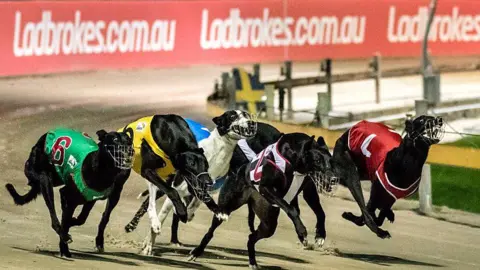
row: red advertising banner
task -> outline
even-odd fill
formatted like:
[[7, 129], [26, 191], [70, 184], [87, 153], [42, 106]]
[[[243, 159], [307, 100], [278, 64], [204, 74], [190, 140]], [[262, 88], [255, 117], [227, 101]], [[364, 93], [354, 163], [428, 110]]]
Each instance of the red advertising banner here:
[[[239, 63], [317, 60], [328, 57], [336, 59], [347, 58], [369, 57], [377, 52], [387, 57], [419, 56], [428, 14], [428, 0], [384, 0], [380, 1], [348, 0], [337, 1], [323, 0], [270, 0], [200, 1], [104, 1], [64, 1], [0, 2], [0, 76], [118, 68], [183, 66], [195, 64], [228, 64]], [[432, 55], [469, 55], [480, 54], [480, 6], [476, 0], [441, 0], [438, 4], [429, 39], [429, 47]]]

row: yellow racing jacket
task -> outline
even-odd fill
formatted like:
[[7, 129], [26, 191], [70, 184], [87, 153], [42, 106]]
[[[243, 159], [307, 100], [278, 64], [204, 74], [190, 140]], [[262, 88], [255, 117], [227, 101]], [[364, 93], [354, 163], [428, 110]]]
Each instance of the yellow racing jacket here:
[[141, 149], [141, 145], [144, 140], [150, 147], [156, 155], [164, 160], [166, 164], [165, 166], [156, 170], [157, 174], [163, 181], [167, 180], [168, 176], [175, 173], [175, 169], [170, 159], [164, 151], [158, 146], [153, 137], [151, 131], [151, 123], [153, 116], [147, 116], [139, 119], [127, 125], [123, 128], [117, 131], [120, 132], [130, 129], [133, 131], [133, 145], [135, 153], [132, 168], [136, 173], [141, 174], [142, 160]]

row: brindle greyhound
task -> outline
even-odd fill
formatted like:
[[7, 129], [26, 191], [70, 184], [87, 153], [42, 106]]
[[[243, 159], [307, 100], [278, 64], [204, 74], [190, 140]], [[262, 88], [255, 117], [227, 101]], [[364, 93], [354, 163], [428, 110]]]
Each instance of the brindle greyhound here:
[[[133, 152], [131, 139], [125, 133], [113, 132], [108, 133], [103, 130], [96, 131], [100, 141], [97, 145], [87, 134], [67, 129], [54, 129], [43, 135], [33, 147], [25, 164], [25, 174], [28, 179], [28, 185], [32, 187], [27, 194], [23, 195], [18, 194], [12, 184], [6, 184], [7, 189], [17, 205], [24, 205], [35, 199], [41, 192], [49, 210], [52, 227], [60, 237], [59, 245], [61, 256], [72, 257], [67, 244], [73, 241], [68, 230], [73, 226], [79, 226], [84, 224], [96, 201], [109, 197], [109, 206], [111, 199], [118, 197], [123, 184], [129, 176]], [[54, 202], [54, 192], [53, 187], [63, 186], [60, 190], [62, 213], [61, 224], [56, 214]], [[73, 217], [74, 211], [80, 205], [84, 205], [78, 217]]]
[[[306, 228], [300, 218], [298, 210], [289, 203], [296, 197], [303, 187], [305, 175], [309, 175], [316, 185], [330, 189], [331, 185], [323, 185], [330, 182], [330, 178], [325, 176], [331, 167], [330, 163], [331, 155], [321, 136], [316, 143], [314, 138], [302, 133], [292, 133], [284, 135], [275, 143], [264, 149], [251, 163], [243, 165], [239, 170], [236, 179], [229, 176], [220, 191], [218, 203], [220, 208], [229, 214], [245, 204], [250, 203], [256, 215], [260, 218], [261, 222], [257, 229], [249, 236], [247, 245], [248, 249], [250, 266], [254, 269], [258, 268], [255, 256], [255, 243], [262, 239], [270, 237], [275, 233], [280, 208], [285, 211], [294, 224], [299, 240], [306, 246], [308, 245]], [[193, 250], [189, 259], [193, 260], [202, 255], [206, 246], [212, 238], [215, 229], [223, 222], [213, 217], [211, 227], [198, 246]]]
[[[422, 168], [426, 161], [430, 146], [439, 143], [443, 134], [443, 118], [422, 115], [413, 120], [407, 119], [405, 126], [406, 134], [403, 138], [383, 124], [362, 121], [344, 133], [337, 141], [334, 149], [333, 162], [336, 174], [339, 178], [341, 184], [348, 187], [360, 208], [362, 215], [356, 216], [350, 212], [344, 212], [342, 217], [360, 226], [365, 225], [380, 238], [391, 238], [389, 232], [379, 228], [387, 217], [390, 222], [394, 222], [394, 214], [391, 208], [396, 200], [409, 196], [416, 191], [420, 182]], [[368, 179], [372, 181], [372, 185], [369, 202], [366, 207], [359, 179]], [[381, 210], [378, 217], [374, 214], [377, 209]]]

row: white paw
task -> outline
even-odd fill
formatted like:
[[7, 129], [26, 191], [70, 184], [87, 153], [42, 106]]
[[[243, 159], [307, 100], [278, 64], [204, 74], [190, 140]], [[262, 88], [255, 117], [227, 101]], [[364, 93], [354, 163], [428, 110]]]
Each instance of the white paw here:
[[315, 241], [315, 243], [316, 247], [321, 248], [322, 248], [325, 242], [325, 239], [323, 238], [317, 238]]
[[159, 220], [157, 219], [153, 219], [151, 225], [152, 232], [156, 234], [160, 234], [161, 232], [161, 224]]
[[216, 214], [217, 219], [224, 221], [228, 221], [229, 216], [227, 214], [223, 213], [220, 213]]
[[153, 254], [153, 245], [150, 243], [146, 243], [148, 244], [144, 244], [144, 246], [141, 252], [141, 254], [145, 255], [146, 256], [152, 256]]

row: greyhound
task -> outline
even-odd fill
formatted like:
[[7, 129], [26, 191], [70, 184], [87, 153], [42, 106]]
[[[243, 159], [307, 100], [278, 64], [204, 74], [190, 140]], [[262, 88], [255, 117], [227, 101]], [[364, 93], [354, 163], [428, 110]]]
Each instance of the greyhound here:
[[[251, 115], [243, 111], [237, 110], [232, 110], [212, 119], [216, 126], [212, 133], [207, 136], [205, 129], [202, 125], [191, 120], [187, 120], [191, 129], [196, 136], [199, 146], [203, 149], [209, 165], [209, 175], [216, 181], [209, 191], [210, 195], [215, 193], [219, 190], [224, 180], [224, 176], [229, 172], [229, 163], [238, 140], [252, 137], [256, 132], [257, 126], [256, 122]], [[151, 221], [151, 231], [146, 238], [143, 246], [142, 253], [146, 255], [152, 255], [152, 248], [154, 244], [156, 236], [160, 233], [162, 225], [168, 214], [172, 208], [172, 202], [168, 197], [165, 201], [157, 218], [155, 208], [155, 200], [164, 195], [157, 192], [156, 196], [149, 196], [149, 203], [148, 210]], [[192, 220], [195, 212], [200, 205], [200, 200], [190, 194], [185, 182], [176, 188], [181, 197], [189, 204], [187, 208], [188, 221]], [[132, 220], [126, 227], [127, 232], [132, 231], [137, 225], [140, 218], [145, 212], [146, 203], [144, 203]], [[174, 223], [176, 222], [175, 234], [178, 228], [178, 216], [174, 213]], [[176, 238], [179, 245], [177, 235], [172, 234], [172, 238]]]
[[[397, 199], [408, 197], [416, 192], [420, 183], [422, 168], [426, 161], [430, 146], [439, 143], [444, 133], [444, 126], [442, 117], [436, 117], [421, 115], [413, 120], [407, 119], [405, 123], [406, 134], [403, 138], [383, 124], [364, 121], [359, 122], [343, 134], [336, 142], [333, 155], [333, 165], [335, 173], [339, 178], [341, 184], [348, 187], [360, 208], [362, 215], [356, 216], [350, 212], [344, 212], [341, 216], [359, 226], [365, 225], [379, 237], [383, 239], [391, 237], [390, 233], [379, 228], [386, 218], [393, 223], [395, 217], [391, 208]], [[368, 179], [372, 181], [372, 185], [369, 202], [366, 207], [359, 179]], [[378, 217], [374, 214], [377, 209], [381, 210]]]
[[[32, 148], [30, 155], [25, 164], [25, 174], [28, 179], [28, 185], [32, 187], [26, 195], [19, 195], [11, 183], [7, 184], [7, 189], [17, 205], [23, 205], [33, 201], [41, 192], [49, 210], [52, 227], [61, 239], [59, 244], [61, 256], [72, 257], [67, 244], [73, 242], [68, 230], [73, 226], [79, 226], [84, 224], [92, 208], [97, 200], [103, 200], [120, 192], [118, 184], [122, 184], [129, 177], [133, 154], [132, 139], [125, 133], [100, 130], [96, 133], [100, 141], [98, 144], [85, 133], [69, 129], [58, 128], [49, 131], [42, 136]], [[53, 187], [63, 186], [60, 190], [62, 213], [62, 218], [60, 224], [55, 209]], [[73, 217], [74, 211], [80, 205], [84, 205], [78, 217]]]
[[[281, 209], [286, 212], [293, 223], [299, 239], [304, 246], [308, 246], [307, 231], [300, 218], [297, 209], [290, 204], [298, 195], [304, 186], [305, 175], [309, 175], [318, 189], [326, 188], [329, 192], [335, 185], [335, 178], [330, 171], [331, 167], [330, 163], [331, 155], [322, 137], [316, 142], [314, 138], [302, 133], [283, 134], [277, 142], [268, 146], [262, 151], [248, 164], [241, 166], [235, 178], [229, 176], [221, 189], [218, 202], [220, 208], [228, 214], [236, 210], [245, 204], [250, 203], [256, 215], [260, 218], [261, 222], [257, 229], [249, 236], [247, 245], [250, 265], [254, 269], [258, 268], [255, 256], [255, 245], [260, 239], [272, 237], [276, 229], [278, 217]], [[191, 251], [189, 260], [194, 260], [202, 255], [206, 246], [212, 238], [215, 230], [223, 221], [213, 218], [211, 226], [198, 247]]]

